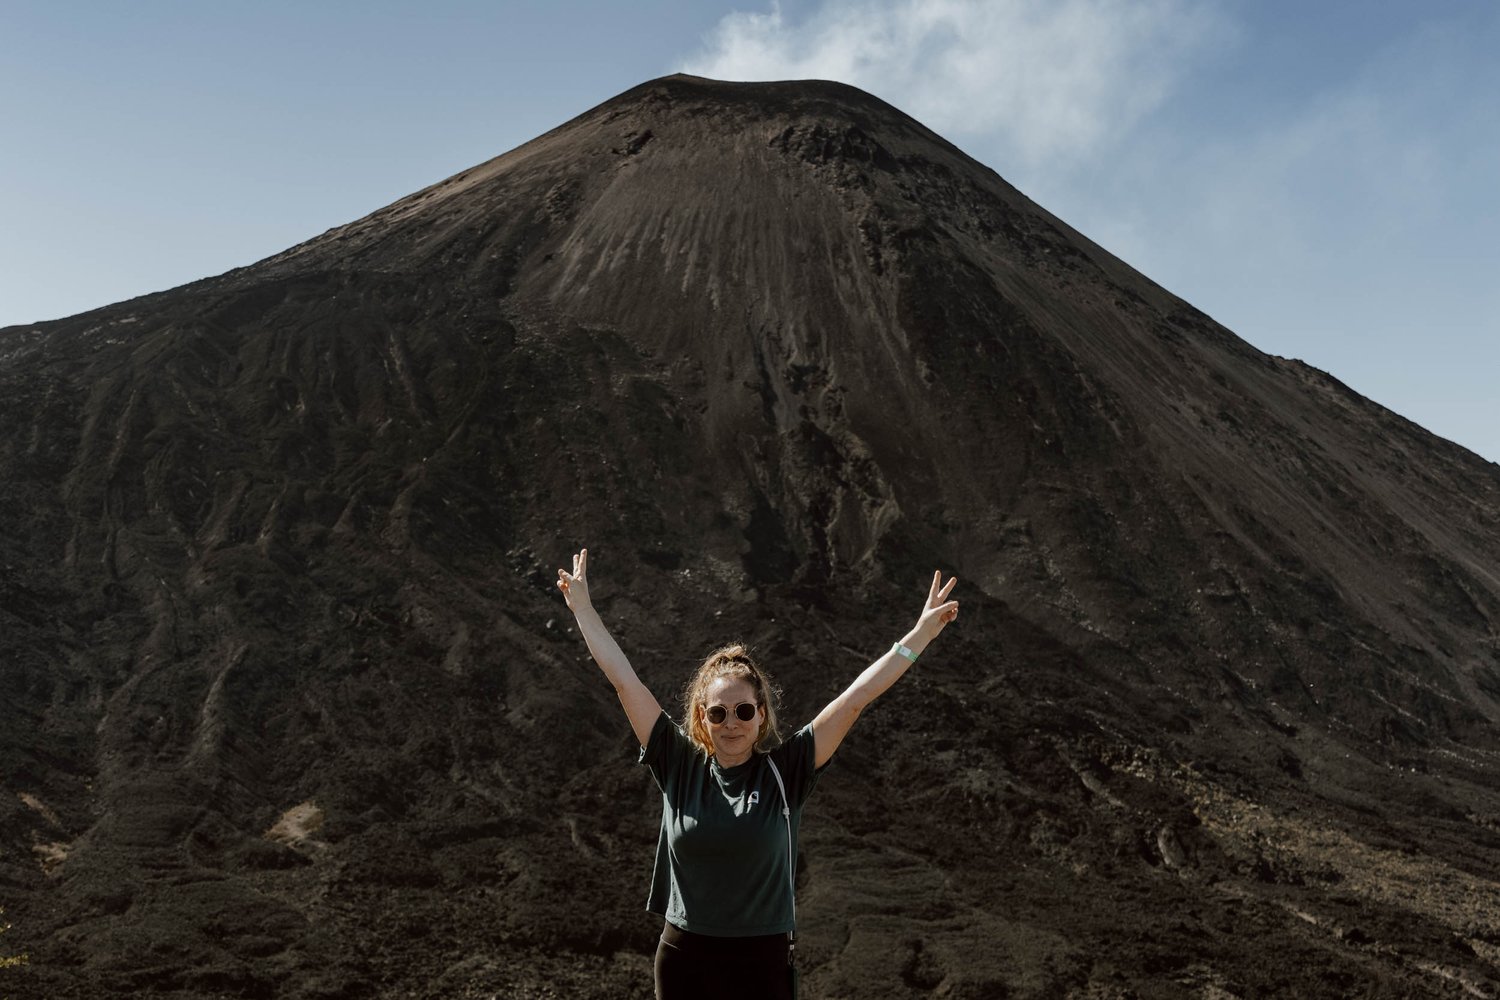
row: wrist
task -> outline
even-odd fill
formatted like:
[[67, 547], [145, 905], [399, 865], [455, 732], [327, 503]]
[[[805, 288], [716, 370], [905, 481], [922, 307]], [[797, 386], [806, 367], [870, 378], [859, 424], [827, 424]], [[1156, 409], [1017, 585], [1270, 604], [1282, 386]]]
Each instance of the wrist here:
[[930, 643], [942, 630], [944, 624], [935, 618], [921, 618], [911, 629], [908, 635], [924, 643]]
[[919, 624], [908, 632], [905, 636], [900, 639], [898, 644], [906, 647], [919, 656], [928, 645], [934, 636], [922, 628]]

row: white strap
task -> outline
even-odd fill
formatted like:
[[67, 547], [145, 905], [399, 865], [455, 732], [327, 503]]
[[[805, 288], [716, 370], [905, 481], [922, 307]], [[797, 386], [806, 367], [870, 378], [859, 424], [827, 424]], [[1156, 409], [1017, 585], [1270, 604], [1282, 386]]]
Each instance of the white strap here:
[[[795, 867], [793, 863], [793, 846], [789, 803], [782, 777], [773, 759], [767, 754], [766, 761], [770, 766], [781, 794], [783, 805], [783, 814], [786, 825], [788, 850], [787, 851], [789, 887], [791, 897], [792, 917], [794, 928], [796, 923], [795, 894]], [[794, 939], [795, 929], [788, 935]]]

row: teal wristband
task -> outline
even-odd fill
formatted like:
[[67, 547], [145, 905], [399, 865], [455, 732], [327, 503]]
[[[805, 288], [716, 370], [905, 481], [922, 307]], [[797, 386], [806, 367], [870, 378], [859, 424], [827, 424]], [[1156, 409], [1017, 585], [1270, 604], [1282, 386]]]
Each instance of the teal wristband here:
[[898, 641], [893, 645], [893, 652], [905, 657], [914, 663], [918, 660], [918, 654]]

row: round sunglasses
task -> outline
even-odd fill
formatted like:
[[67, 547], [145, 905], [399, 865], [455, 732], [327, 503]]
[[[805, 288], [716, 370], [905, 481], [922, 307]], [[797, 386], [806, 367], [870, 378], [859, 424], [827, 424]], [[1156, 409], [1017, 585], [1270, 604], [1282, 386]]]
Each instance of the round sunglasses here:
[[[735, 715], [740, 721], [749, 722], [755, 718], [758, 708], [756, 703], [745, 702], [737, 704], [733, 710]], [[717, 704], [706, 708], [706, 716], [709, 722], [715, 725], [719, 725], [727, 721], [728, 711], [725, 706]]]

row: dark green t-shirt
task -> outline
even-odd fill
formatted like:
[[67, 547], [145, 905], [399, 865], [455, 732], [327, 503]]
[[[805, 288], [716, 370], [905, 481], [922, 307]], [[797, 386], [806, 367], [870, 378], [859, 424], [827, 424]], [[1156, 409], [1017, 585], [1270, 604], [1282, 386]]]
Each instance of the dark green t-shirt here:
[[783, 933], [793, 929], [789, 867], [787, 835], [780, 791], [765, 757], [772, 757], [780, 771], [791, 807], [792, 842], [794, 850], [803, 806], [816, 781], [814, 740], [810, 724], [767, 754], [756, 752], [745, 764], [724, 768], [704, 756], [664, 711], [655, 724], [639, 761], [649, 768], [663, 794], [662, 824], [647, 909], [688, 932], [714, 936], [745, 936]]

